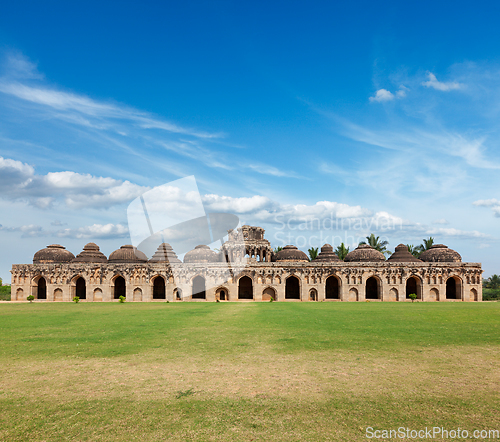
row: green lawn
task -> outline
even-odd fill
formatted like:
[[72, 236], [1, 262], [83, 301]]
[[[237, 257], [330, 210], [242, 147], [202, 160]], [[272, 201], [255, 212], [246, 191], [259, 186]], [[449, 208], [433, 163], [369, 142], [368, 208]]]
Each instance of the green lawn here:
[[382, 429], [441, 427], [449, 429], [500, 429], [500, 303], [210, 303], [80, 303], [0, 304], [0, 365], [3, 375], [0, 382], [0, 440], [11, 441], [254, 441], [365, 441], [366, 426]]

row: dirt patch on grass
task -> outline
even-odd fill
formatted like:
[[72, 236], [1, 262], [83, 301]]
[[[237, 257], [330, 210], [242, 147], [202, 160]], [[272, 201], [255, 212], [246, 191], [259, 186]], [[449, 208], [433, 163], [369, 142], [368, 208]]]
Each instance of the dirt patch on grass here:
[[325, 400], [338, 396], [367, 398], [388, 395], [398, 398], [425, 395], [444, 398], [451, 393], [466, 398], [485, 395], [500, 396], [500, 349], [493, 347], [452, 348], [421, 350], [384, 354], [365, 352], [307, 352], [292, 355], [274, 354], [264, 348], [234, 357], [203, 359], [196, 356], [171, 359], [154, 350], [146, 354], [108, 359], [74, 359], [54, 361], [12, 362], [5, 366], [1, 382], [2, 396], [64, 400], [89, 400], [114, 397], [142, 400], [172, 398], [191, 389], [191, 394], [200, 399], [215, 398], [273, 398], [280, 397], [292, 399]]

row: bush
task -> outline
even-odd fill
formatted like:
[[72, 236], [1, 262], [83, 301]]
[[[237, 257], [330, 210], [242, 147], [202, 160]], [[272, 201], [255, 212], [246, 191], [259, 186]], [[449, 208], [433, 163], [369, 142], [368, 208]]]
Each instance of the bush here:
[[126, 299], [125, 296], [124, 297], [123, 295], [119, 297], [119, 301], [120, 303], [124, 303]]
[[0, 300], [10, 301], [11, 299], [11, 287], [10, 285], [6, 285], [4, 286], [0, 286]]
[[495, 300], [500, 300], [500, 290], [491, 289], [487, 288], [483, 288], [483, 299], [484, 301]]
[[409, 294], [408, 296], [412, 301], [413, 302], [417, 299], [417, 295], [414, 293]]
[[80, 300], [81, 299], [77, 296], [76, 295], [73, 299], [73, 302], [78, 303]]
[[30, 303], [35, 299], [34, 295], [29, 295], [28, 297], [27, 295], [27, 300], [31, 302]]
[[271, 297], [269, 302], [274, 302], [274, 298], [272, 297]]

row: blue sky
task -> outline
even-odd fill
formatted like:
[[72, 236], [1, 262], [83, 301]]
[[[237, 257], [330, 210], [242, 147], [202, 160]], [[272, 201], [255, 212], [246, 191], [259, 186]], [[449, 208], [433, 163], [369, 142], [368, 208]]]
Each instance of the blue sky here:
[[127, 228], [127, 205], [146, 190], [186, 176], [195, 175], [207, 211], [235, 212], [244, 223], [263, 226], [274, 246], [292, 242], [303, 249], [344, 240], [352, 246], [371, 231], [389, 240], [391, 250], [399, 243], [420, 244], [428, 235], [460, 252], [465, 262], [482, 262], [486, 275], [500, 273], [499, 244], [500, 202], [499, 180], [500, 54], [499, 4], [495, 3], [459, 2], [263, 2], [246, 2], [109, 2], [3, 2], [0, 24], [0, 244], [4, 252], [0, 258], [0, 277], [8, 280], [11, 263], [30, 263], [34, 252], [50, 243], [61, 243], [77, 255], [88, 241], [96, 241], [107, 255], [130, 240]]

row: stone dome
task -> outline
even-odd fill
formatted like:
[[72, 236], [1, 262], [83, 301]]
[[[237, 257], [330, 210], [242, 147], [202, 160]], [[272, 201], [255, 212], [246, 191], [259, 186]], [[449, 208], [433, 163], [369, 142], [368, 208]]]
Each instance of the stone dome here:
[[186, 253], [184, 257], [184, 263], [211, 263], [219, 261], [219, 257], [217, 253], [213, 251], [206, 245], [198, 245], [192, 250]]
[[462, 260], [461, 255], [457, 252], [449, 248], [445, 245], [441, 244], [436, 244], [431, 246], [431, 248], [425, 251], [420, 255], [420, 259], [425, 262], [461, 262]]
[[142, 262], [146, 262], [148, 259], [146, 255], [135, 247], [131, 245], [123, 245], [117, 250], [111, 253], [108, 261], [111, 263], [121, 263]]
[[338, 256], [334, 253], [333, 248], [330, 244], [326, 244], [321, 247], [321, 251], [318, 255], [314, 262], [339, 262], [340, 260]]
[[423, 261], [419, 259], [412, 255], [409, 251], [407, 246], [403, 244], [399, 244], [395, 249], [395, 251], [388, 259], [388, 261], [393, 262], [421, 262]]
[[181, 263], [181, 260], [178, 258], [171, 245], [167, 243], [162, 243], [158, 248], [153, 256], [148, 262], [154, 263], [158, 262], [171, 263]]
[[384, 255], [367, 244], [360, 244], [356, 249], [348, 253], [345, 258], [344, 262], [374, 262], [385, 261]]
[[106, 256], [100, 251], [99, 246], [94, 243], [89, 243], [84, 246], [83, 251], [74, 258], [71, 262], [80, 262], [99, 263], [103, 263], [107, 262]]
[[36, 252], [33, 258], [33, 264], [58, 263], [62, 263], [71, 262], [75, 257], [71, 252], [67, 250], [62, 246], [58, 244], [54, 244], [52, 245], [48, 245], [47, 247]]
[[300, 250], [296, 246], [290, 245], [286, 245], [282, 250], [277, 253], [275, 258], [276, 262], [284, 261], [303, 262], [310, 262], [306, 254]]

